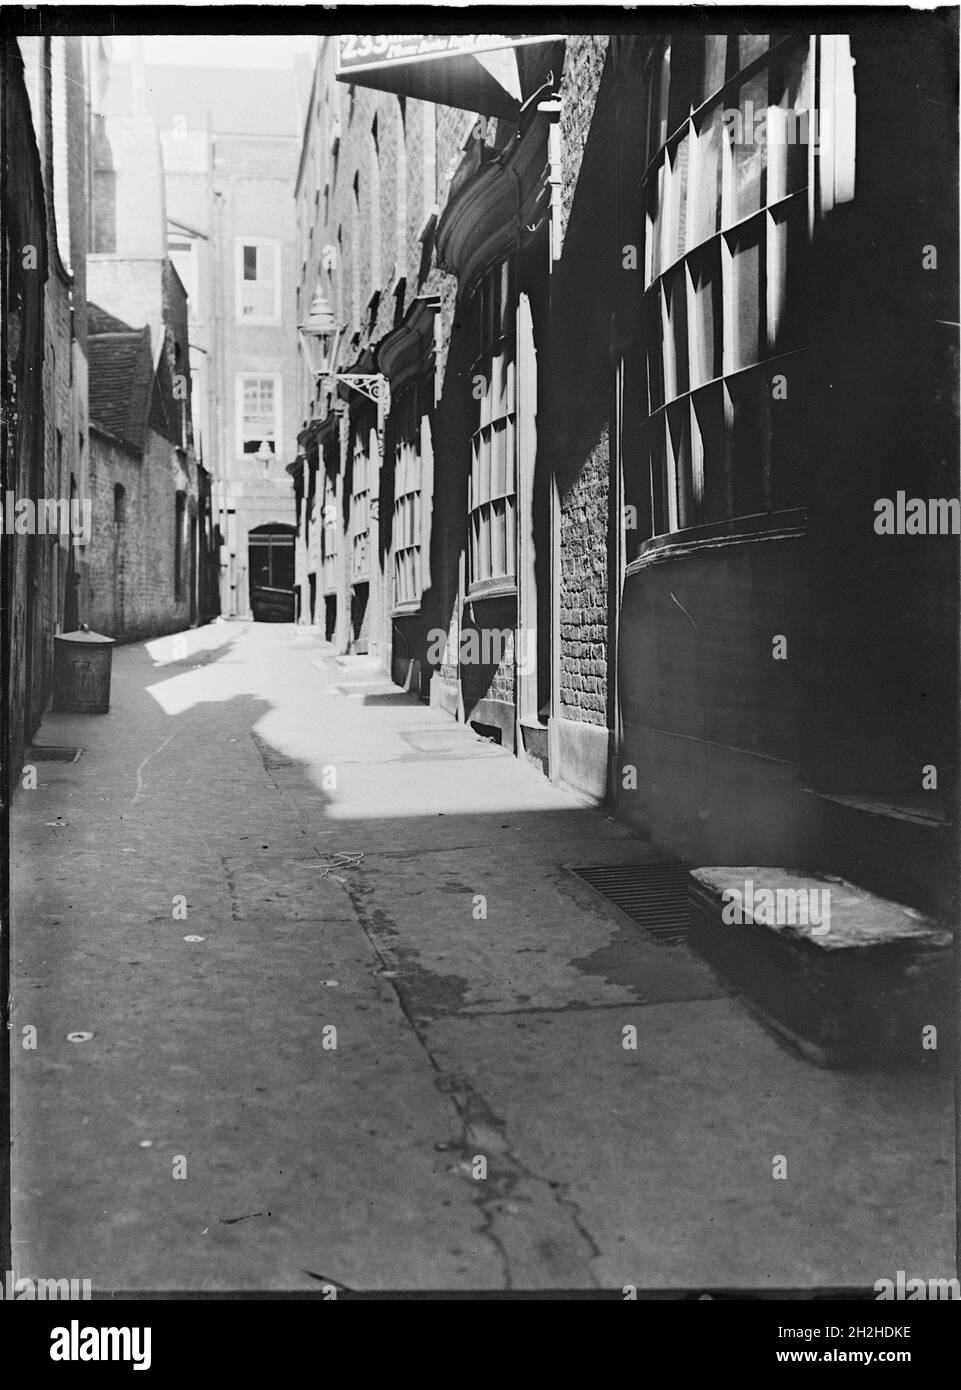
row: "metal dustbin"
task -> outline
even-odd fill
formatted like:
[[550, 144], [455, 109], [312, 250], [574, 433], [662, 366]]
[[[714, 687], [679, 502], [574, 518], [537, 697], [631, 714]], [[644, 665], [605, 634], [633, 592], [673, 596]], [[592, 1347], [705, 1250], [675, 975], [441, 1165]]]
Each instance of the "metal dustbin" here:
[[113, 639], [90, 631], [85, 623], [76, 631], [55, 636], [54, 683], [54, 711], [92, 713], [105, 713], [109, 711]]

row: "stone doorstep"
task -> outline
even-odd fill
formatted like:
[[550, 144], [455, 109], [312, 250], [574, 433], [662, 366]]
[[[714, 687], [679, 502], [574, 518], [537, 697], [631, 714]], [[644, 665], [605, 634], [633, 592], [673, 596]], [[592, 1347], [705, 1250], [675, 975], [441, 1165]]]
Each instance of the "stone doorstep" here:
[[[930, 1065], [954, 1056], [955, 1019], [952, 932], [912, 909], [879, 897], [846, 880], [763, 866], [712, 866], [692, 870], [689, 891], [692, 908], [691, 945], [729, 980], [767, 1024], [814, 1063], [825, 1067]], [[818, 936], [810, 924], [768, 921], [766, 912], [746, 913], [743, 922], [724, 922], [724, 889], [736, 889], [743, 895], [749, 880], [755, 890], [831, 890], [829, 931]], [[922, 1029], [933, 1023], [938, 1028], [938, 1050], [922, 1049]]]

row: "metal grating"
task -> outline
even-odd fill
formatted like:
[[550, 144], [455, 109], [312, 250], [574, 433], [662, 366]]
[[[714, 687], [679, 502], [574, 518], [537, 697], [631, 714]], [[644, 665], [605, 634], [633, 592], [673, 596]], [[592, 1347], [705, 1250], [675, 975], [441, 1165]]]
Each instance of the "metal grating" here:
[[50, 745], [33, 745], [28, 748], [24, 758], [25, 763], [32, 763], [44, 761], [75, 763], [84, 751], [82, 747], [74, 747]]
[[684, 866], [675, 862], [666, 862], [578, 867], [571, 870], [609, 901], [619, 908], [660, 942], [676, 942], [685, 940], [690, 932], [691, 913], [688, 895], [689, 873]]

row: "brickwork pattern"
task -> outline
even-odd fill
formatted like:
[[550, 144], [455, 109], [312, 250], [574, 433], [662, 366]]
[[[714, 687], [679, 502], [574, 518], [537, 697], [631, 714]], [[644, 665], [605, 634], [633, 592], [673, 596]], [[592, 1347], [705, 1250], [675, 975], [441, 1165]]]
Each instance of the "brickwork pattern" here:
[[606, 435], [596, 444], [564, 502], [561, 521], [561, 716], [601, 726], [607, 724], [608, 567], [605, 540], [608, 528], [608, 497], [609, 475], [608, 439]]
[[[196, 486], [167, 440], [148, 430], [142, 458], [94, 430], [91, 449], [92, 539], [81, 585], [81, 614], [93, 629], [125, 642], [182, 630], [189, 622], [189, 518], [196, 514]], [[175, 562], [176, 491], [187, 492], [181, 551], [181, 599], [176, 599]], [[124, 488], [123, 508], [115, 511], [115, 487]]]

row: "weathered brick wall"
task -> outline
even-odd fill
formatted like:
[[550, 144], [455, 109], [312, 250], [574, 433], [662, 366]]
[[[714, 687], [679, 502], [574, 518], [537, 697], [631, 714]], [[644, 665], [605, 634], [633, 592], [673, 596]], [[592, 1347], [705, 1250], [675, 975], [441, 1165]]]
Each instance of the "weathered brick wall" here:
[[607, 723], [607, 668], [608, 582], [607, 549], [603, 541], [607, 534], [609, 466], [607, 434], [603, 435], [586, 458], [564, 502], [561, 519], [561, 593], [560, 597], [561, 673], [561, 717], [602, 725]]
[[[561, 188], [561, 209], [562, 235], [568, 225], [581, 166], [591, 129], [591, 124], [608, 50], [611, 41], [608, 35], [572, 35], [567, 38], [565, 64], [560, 88], [563, 104], [560, 120], [563, 161]], [[613, 162], [614, 153], [611, 147], [610, 154]]]
[[[18, 497], [31, 497], [42, 474], [44, 459], [44, 401], [42, 375], [44, 355], [44, 282], [47, 276], [45, 209], [40, 159], [32, 123], [27, 87], [15, 50], [5, 56], [2, 99], [7, 170], [0, 210], [6, 254], [5, 349], [2, 409], [5, 455], [4, 483]], [[0, 533], [0, 555], [9, 584], [7, 613], [8, 675], [3, 704], [4, 738], [2, 753], [10, 762], [2, 771], [13, 779], [22, 765], [24, 743], [34, 728], [28, 704], [27, 633], [33, 617], [27, 599], [31, 590], [29, 560], [33, 544], [29, 537]], [[24, 265], [24, 246], [37, 246], [36, 266]]]
[[550, 421], [544, 421], [558, 473], [561, 506], [560, 643], [560, 704], [562, 718], [603, 726], [609, 721], [607, 652], [609, 597], [608, 553], [610, 462], [610, 263], [612, 252], [611, 166], [615, 157], [609, 113], [598, 109], [609, 44], [608, 36], [575, 35], [569, 38], [561, 87], [562, 207], [563, 253], [555, 274], [554, 306], [546, 381]]
[[[91, 470], [93, 512], [92, 536], [80, 592], [81, 616], [95, 630], [125, 642], [177, 631], [189, 625], [189, 517], [196, 514], [196, 485], [168, 441], [149, 430], [142, 458], [95, 430], [92, 435]], [[175, 548], [176, 491], [187, 492], [183, 535], [180, 601], [176, 599]], [[115, 485], [124, 487], [123, 521], [115, 522]]]
[[[45, 323], [46, 357], [44, 375], [45, 457], [43, 497], [69, 501], [72, 478], [79, 489], [82, 478], [80, 462], [73, 357], [74, 347], [72, 317], [74, 282], [60, 255], [60, 244], [70, 251], [69, 200], [57, 187], [57, 176], [68, 174], [69, 161], [56, 161], [54, 90], [55, 68], [53, 42], [45, 39], [35, 120], [43, 120], [42, 164], [46, 196], [49, 275], [45, 290]], [[69, 537], [38, 537], [37, 554], [39, 560], [43, 628], [47, 637], [39, 664], [35, 662], [35, 716], [41, 713], [51, 686], [53, 670], [53, 643], [49, 638], [63, 627], [70, 546]], [[57, 223], [57, 203], [69, 225], [61, 229]], [[75, 97], [70, 95], [67, 110], [76, 117]], [[56, 97], [60, 116], [60, 80], [58, 76]]]

